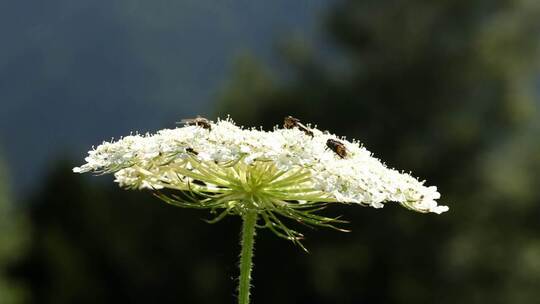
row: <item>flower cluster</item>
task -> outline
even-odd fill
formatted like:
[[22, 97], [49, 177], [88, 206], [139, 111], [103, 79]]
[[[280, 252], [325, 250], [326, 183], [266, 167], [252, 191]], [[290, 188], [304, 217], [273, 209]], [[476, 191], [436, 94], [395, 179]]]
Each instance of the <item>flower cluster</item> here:
[[[284, 227], [274, 213], [310, 224], [324, 225], [335, 220], [313, 214], [313, 210], [332, 202], [354, 203], [381, 209], [386, 202], [397, 202], [407, 208], [420, 212], [441, 213], [447, 211], [449, 207], [437, 205], [436, 201], [440, 196], [435, 186], [428, 187], [412, 176], [387, 167], [356, 141], [351, 142], [315, 128], [300, 127], [276, 128], [272, 131], [242, 128], [227, 119], [215, 122], [193, 123], [178, 128], [161, 130], [152, 135], [130, 135], [113, 142], [104, 142], [90, 152], [84, 165], [74, 168], [74, 172], [114, 173], [116, 180], [122, 187], [134, 189], [152, 189], [166, 202], [185, 207], [206, 208], [223, 211], [219, 218], [229, 214], [242, 214], [247, 210], [256, 209], [265, 221], [268, 228], [284, 228], [275, 232], [290, 239], [296, 238], [295, 232]], [[328, 142], [339, 144], [338, 150]]]

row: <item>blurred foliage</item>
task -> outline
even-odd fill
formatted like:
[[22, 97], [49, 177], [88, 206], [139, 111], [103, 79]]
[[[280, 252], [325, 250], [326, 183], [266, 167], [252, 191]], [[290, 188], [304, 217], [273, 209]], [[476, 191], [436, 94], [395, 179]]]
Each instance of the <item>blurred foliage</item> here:
[[[443, 215], [420, 215], [391, 204], [383, 210], [348, 206], [331, 208], [326, 213], [345, 215], [353, 232], [346, 233], [297, 227], [307, 234], [308, 254], [265, 231], [258, 232], [253, 285], [254, 303], [491, 303], [534, 303], [540, 296], [540, 195], [535, 190], [539, 186], [540, 158], [538, 102], [534, 102], [533, 77], [537, 72], [540, 5], [537, 1], [493, 0], [421, 0], [341, 1], [331, 12], [326, 28], [338, 50], [328, 58], [304, 46], [293, 46], [285, 51], [292, 75], [284, 80], [249, 55], [241, 58], [216, 112], [229, 114], [241, 124], [272, 126], [280, 123], [285, 115], [293, 115], [336, 133], [357, 138], [390, 166], [408, 170], [438, 186], [450, 211]], [[240, 220], [232, 218], [213, 226], [200, 221], [210, 215], [165, 205], [147, 192], [125, 191], [116, 188], [106, 176], [107, 186], [71, 173], [72, 163], [58, 163], [25, 205], [30, 226], [30, 242], [11, 272], [30, 289], [31, 303], [232, 303], [234, 298]]]
[[[28, 284], [32, 292], [32, 303], [178, 303], [180, 298], [185, 303], [215, 303], [215, 293], [229, 295], [234, 289], [234, 282], [230, 278], [236, 274], [237, 232], [220, 236], [220, 228], [205, 224], [201, 219], [210, 216], [189, 210], [181, 210], [162, 203], [148, 192], [126, 191], [119, 189], [108, 179], [109, 186], [90, 184], [88, 180], [71, 172], [72, 165], [62, 161], [53, 170], [40, 191], [29, 200], [29, 216], [33, 225], [31, 246], [23, 262], [19, 264], [17, 275]], [[235, 231], [240, 228], [239, 223], [224, 221], [220, 225], [221, 229]]]
[[23, 252], [25, 244], [26, 238], [25, 222], [23, 216], [18, 209], [15, 208], [9, 192], [9, 184], [4, 164], [0, 157], [0, 304], [8, 304], [23, 303], [25, 295], [23, 286], [18, 282], [13, 281], [11, 277], [12, 266], [17, 260], [19, 255]]
[[[539, 185], [540, 148], [535, 80], [539, 72], [540, 3], [533, 1], [458, 1], [366, 1], [345, 1], [336, 7], [328, 23], [330, 34], [346, 62], [345, 68], [334, 64], [340, 60], [322, 60], [316, 49], [306, 53], [306, 47], [292, 46], [287, 58], [296, 70], [292, 82], [272, 83], [273, 89], [252, 94], [254, 90], [245, 90], [257, 76], [253, 75], [243, 83], [244, 76], [257, 73], [261, 68], [245, 71], [245, 64], [240, 66], [232, 88], [225, 92], [219, 114], [228, 113], [242, 124], [262, 124], [268, 128], [281, 122], [284, 116], [293, 115], [307, 122], [315, 122], [323, 129], [362, 140], [367, 147], [391, 166], [412, 171], [439, 187], [443, 197], [441, 201], [451, 206], [450, 212], [441, 216], [419, 215], [390, 207], [385, 210], [342, 210], [351, 223], [354, 236], [330, 236], [312, 247], [310, 274], [301, 285], [307, 289], [311, 281], [313, 292], [330, 303], [485, 303], [534, 303], [540, 296], [537, 284], [540, 280], [540, 197], [535, 190]], [[239, 105], [249, 99], [255, 104], [249, 112]]]
[[[235, 66], [235, 73], [233, 78], [228, 82], [226, 88], [220, 93], [220, 107], [228, 109], [235, 114], [232, 118], [237, 121], [250, 122], [254, 113], [261, 113], [265, 104], [253, 100], [252, 97], [267, 96], [275, 91], [274, 85], [275, 81], [270, 73], [266, 71], [264, 66], [260, 63], [252, 55], [246, 54], [236, 59]], [[253, 127], [258, 124], [252, 124]]]

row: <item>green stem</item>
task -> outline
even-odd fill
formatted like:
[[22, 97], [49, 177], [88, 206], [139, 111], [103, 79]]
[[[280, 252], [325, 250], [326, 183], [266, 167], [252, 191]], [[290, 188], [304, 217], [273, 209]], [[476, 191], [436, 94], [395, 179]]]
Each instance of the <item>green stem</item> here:
[[257, 219], [257, 213], [254, 211], [248, 211], [243, 217], [243, 223], [241, 239], [240, 269], [239, 287], [238, 290], [239, 293], [238, 304], [249, 304], [250, 294], [250, 288], [251, 274], [253, 266], [252, 262], [254, 245], [255, 227]]

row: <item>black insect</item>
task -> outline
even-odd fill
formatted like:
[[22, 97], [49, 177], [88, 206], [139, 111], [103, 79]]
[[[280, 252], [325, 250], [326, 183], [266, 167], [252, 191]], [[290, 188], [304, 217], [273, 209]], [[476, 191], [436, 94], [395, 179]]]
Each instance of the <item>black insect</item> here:
[[198, 116], [196, 118], [186, 119], [182, 119], [181, 122], [188, 126], [199, 126], [205, 129], [211, 130], [211, 126], [212, 122], [204, 117]]
[[284, 118], [284, 123], [283, 127], [287, 129], [292, 129], [296, 127], [302, 131], [307, 135], [311, 136], [312, 137], [314, 136], [313, 132], [307, 127], [300, 122], [300, 120], [291, 116], [288, 116]]
[[347, 150], [344, 144], [341, 142], [337, 140], [332, 139], [328, 139], [326, 144], [327, 148], [331, 149], [333, 151], [340, 157], [343, 159], [344, 158], [347, 156]]
[[198, 155], [198, 152], [193, 149], [194, 148], [189, 147], [185, 149], [186, 151], [186, 152], [196, 155]]

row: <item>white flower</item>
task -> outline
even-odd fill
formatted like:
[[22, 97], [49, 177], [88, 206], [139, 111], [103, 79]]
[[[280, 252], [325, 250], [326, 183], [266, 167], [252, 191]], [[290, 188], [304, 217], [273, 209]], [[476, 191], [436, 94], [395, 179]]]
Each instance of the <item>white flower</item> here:
[[[254, 129], [247, 129], [236, 126], [230, 119], [213, 122], [210, 129], [194, 125], [171, 129], [160, 130], [154, 135], [131, 135], [114, 142], [105, 142], [90, 152], [85, 164], [72, 170], [77, 173], [91, 172], [115, 174], [115, 180], [121, 187], [140, 189], [165, 189], [180, 190], [183, 194], [192, 193], [198, 201], [190, 203], [185, 195], [174, 196], [162, 193], [157, 194], [167, 202], [186, 207], [221, 209], [227, 214], [241, 214], [248, 209], [257, 209], [271, 229], [284, 228], [277, 232], [290, 239], [298, 237], [295, 232], [279, 225], [274, 213], [312, 224], [325, 224], [333, 220], [306, 212], [303, 208], [315, 208], [321, 204], [338, 202], [359, 204], [381, 209], [387, 202], [397, 202], [409, 209], [424, 213], [431, 212], [439, 214], [448, 210], [447, 206], [439, 206], [436, 201], [440, 196], [435, 186], [427, 187], [423, 183], [410, 175], [387, 167], [357, 142], [352, 142], [312, 128], [313, 137], [298, 128], [288, 129], [276, 128], [271, 132]], [[347, 151], [344, 157], [326, 146], [329, 139], [338, 140]]]

